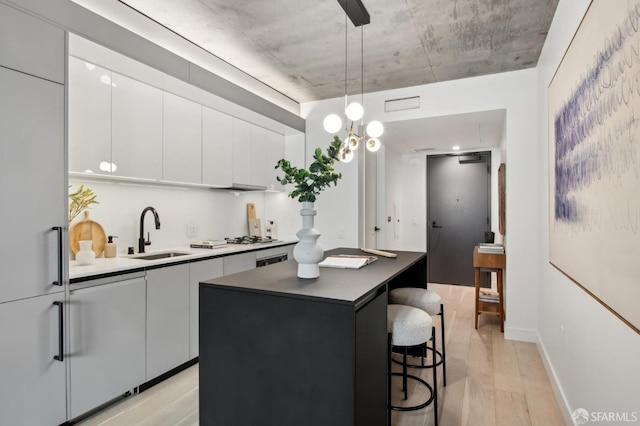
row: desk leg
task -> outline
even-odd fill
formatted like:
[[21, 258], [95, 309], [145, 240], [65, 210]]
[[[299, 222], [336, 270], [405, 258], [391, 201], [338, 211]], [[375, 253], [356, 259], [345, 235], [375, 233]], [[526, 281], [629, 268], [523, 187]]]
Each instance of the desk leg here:
[[474, 317], [475, 325], [475, 329], [479, 328], [478, 327], [479, 306], [479, 302], [480, 280], [481, 282], [480, 275], [480, 268], [475, 267], [475, 313]]
[[501, 332], [504, 332], [504, 328], [505, 314], [503, 302], [503, 270], [499, 269], [497, 272], [497, 288], [499, 296], [499, 306], [500, 314], [501, 328]]

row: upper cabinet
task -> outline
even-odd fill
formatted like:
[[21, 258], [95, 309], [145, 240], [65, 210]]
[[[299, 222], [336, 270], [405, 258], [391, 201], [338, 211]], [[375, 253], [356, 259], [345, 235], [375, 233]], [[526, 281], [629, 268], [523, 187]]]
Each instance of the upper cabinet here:
[[250, 156], [251, 172], [250, 184], [254, 185], [265, 186], [267, 185], [267, 165], [268, 159], [267, 155], [268, 151], [267, 140], [267, 130], [259, 126], [251, 125], [251, 141]]
[[69, 170], [79, 172], [87, 172], [102, 173], [111, 171], [111, 71], [74, 57], [69, 57], [68, 111], [71, 118], [68, 123], [69, 165]]
[[279, 189], [276, 185], [275, 163], [284, 156], [284, 137], [277, 133], [239, 119], [233, 119], [233, 183], [264, 186], [268, 189]]
[[12, 69], [59, 83], [64, 84], [65, 80], [65, 58], [60, 53], [65, 51], [65, 31], [0, 3], [0, 65]]
[[191, 183], [202, 183], [202, 164], [201, 160], [202, 150], [202, 105], [164, 91], [164, 114], [163, 118], [162, 179], [168, 181]]
[[162, 180], [163, 100], [163, 92], [159, 89], [113, 72], [111, 81], [112, 91], [112, 162], [114, 167], [113, 174], [128, 177]]
[[252, 125], [246, 121], [234, 118], [233, 121], [233, 132], [232, 136], [233, 146], [233, 167], [232, 171], [234, 183], [250, 185], [252, 181], [251, 176], [251, 162], [252, 160], [251, 151]]
[[[93, 173], [101, 179], [112, 175], [114, 179], [145, 180], [187, 185], [203, 185], [218, 188], [227, 188], [235, 184], [283, 190], [276, 179], [275, 163], [284, 156], [284, 136], [269, 129], [272, 125], [257, 116], [252, 117], [262, 125], [253, 124], [252, 118], [244, 119], [223, 112], [225, 105], [215, 107], [210, 95], [195, 88], [171, 83], [171, 76], [153, 74], [146, 80], [141, 67], [128, 68], [132, 59], [111, 60], [111, 54], [100, 58], [87, 52], [86, 47], [68, 60], [69, 86], [69, 164], [69, 172]], [[91, 62], [84, 60], [84, 56], [93, 58]], [[232, 114], [245, 114], [236, 110]]]
[[232, 182], [233, 150], [233, 123], [234, 119], [228, 115], [204, 106], [202, 108], [202, 183], [214, 186], [226, 187], [231, 186]]
[[265, 171], [265, 176], [267, 189], [278, 191], [284, 191], [286, 188], [277, 181], [277, 176], [282, 174], [280, 170], [275, 168], [277, 162], [285, 157], [285, 140], [284, 136], [272, 131], [266, 130], [266, 141], [268, 146], [266, 170]]

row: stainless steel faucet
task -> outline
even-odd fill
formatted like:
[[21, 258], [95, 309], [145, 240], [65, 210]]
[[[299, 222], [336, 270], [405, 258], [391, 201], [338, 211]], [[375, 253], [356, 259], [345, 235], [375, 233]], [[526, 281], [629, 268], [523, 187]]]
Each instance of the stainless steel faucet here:
[[139, 253], [145, 253], [145, 246], [152, 244], [149, 237], [149, 232], [146, 241], [144, 235], [144, 220], [145, 214], [149, 211], [153, 212], [155, 223], [155, 228], [160, 230], [160, 222], [159, 217], [156, 211], [153, 207], [147, 207], [141, 212], [140, 223], [140, 234], [138, 243]]

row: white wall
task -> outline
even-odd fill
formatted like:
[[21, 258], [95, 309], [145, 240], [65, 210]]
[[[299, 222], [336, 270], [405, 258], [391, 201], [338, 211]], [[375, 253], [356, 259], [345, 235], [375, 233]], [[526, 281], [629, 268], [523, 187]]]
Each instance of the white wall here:
[[577, 408], [583, 408], [590, 412], [599, 411], [629, 413], [635, 411], [640, 420], [640, 392], [637, 387], [640, 382], [640, 336], [559, 271], [549, 264], [548, 189], [548, 113], [547, 88], [560, 61], [589, 4], [590, 0], [561, 0], [538, 65], [538, 97], [539, 157], [541, 185], [536, 212], [541, 238], [538, 270], [540, 270], [538, 325], [539, 345], [550, 374], [561, 396], [566, 418]]
[[[161, 230], [156, 230], [150, 213], [145, 216], [145, 238], [148, 231], [153, 245], [146, 248], [147, 252], [174, 247], [188, 246], [192, 238], [187, 236], [187, 225], [196, 225], [198, 238], [206, 239], [210, 238], [219, 239], [248, 235], [246, 204], [250, 202], [255, 203], [258, 217], [262, 219], [263, 236], [266, 219], [275, 220], [278, 228], [278, 239], [296, 239], [295, 233], [300, 227], [300, 223], [293, 223], [291, 217], [296, 210], [296, 203], [286, 197], [286, 193], [250, 192], [240, 192], [238, 196], [228, 191], [193, 188], [168, 187], [123, 183], [84, 181], [70, 178], [71, 191], [75, 191], [79, 185], [83, 184], [94, 191], [100, 204], [94, 205], [90, 208], [90, 218], [100, 224], [107, 235], [117, 235], [118, 255], [127, 254], [127, 247], [134, 247], [137, 254], [138, 246], [140, 214], [145, 207], [152, 206], [157, 210], [161, 223]], [[82, 219], [82, 215], [74, 220], [74, 224]]]
[[[506, 109], [506, 158], [500, 159], [507, 164], [507, 204], [506, 211], [510, 241], [507, 255], [506, 282], [507, 289], [505, 337], [535, 342], [537, 322], [538, 250], [540, 236], [536, 207], [540, 185], [535, 107], [536, 103], [536, 70], [526, 70], [367, 94], [364, 101], [368, 121], [376, 119], [385, 122], [499, 109]], [[392, 230], [385, 230], [388, 248], [412, 250], [426, 250], [425, 157], [412, 157], [393, 159], [393, 153], [387, 152], [387, 209], [395, 202], [400, 203], [400, 238], [395, 238]], [[320, 197], [316, 226], [323, 234], [323, 239], [334, 245], [357, 245], [358, 214], [357, 209], [357, 162], [349, 164], [339, 164], [340, 170], [346, 175], [336, 189], [332, 188]], [[339, 111], [343, 108], [344, 98], [301, 104], [302, 115], [307, 119], [307, 156], [313, 146], [328, 144], [329, 136], [322, 128], [322, 122], [327, 113]], [[423, 104], [420, 110], [384, 113], [384, 103], [386, 99], [409, 97], [421, 95]], [[336, 238], [336, 230], [348, 225], [343, 240]]]

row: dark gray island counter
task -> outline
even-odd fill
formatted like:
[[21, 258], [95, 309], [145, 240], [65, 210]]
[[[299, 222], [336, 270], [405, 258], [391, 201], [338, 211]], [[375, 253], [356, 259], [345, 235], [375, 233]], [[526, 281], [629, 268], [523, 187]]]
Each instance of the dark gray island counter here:
[[[382, 426], [386, 425], [387, 360], [386, 307], [388, 289], [403, 286], [426, 286], [426, 253], [396, 251], [398, 258], [380, 258], [361, 269], [322, 268], [318, 279], [297, 279], [297, 263], [293, 260], [206, 281], [200, 284], [200, 424], [220, 426], [255, 426], [262, 425], [285, 426], [336, 426], [343, 425]], [[336, 249], [326, 253], [361, 254], [358, 249]]]

